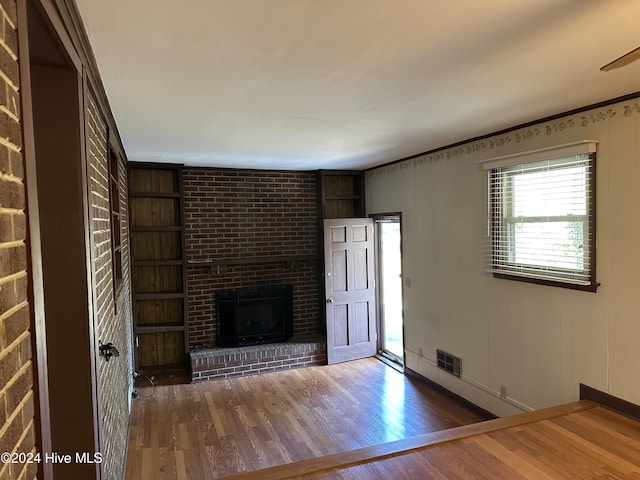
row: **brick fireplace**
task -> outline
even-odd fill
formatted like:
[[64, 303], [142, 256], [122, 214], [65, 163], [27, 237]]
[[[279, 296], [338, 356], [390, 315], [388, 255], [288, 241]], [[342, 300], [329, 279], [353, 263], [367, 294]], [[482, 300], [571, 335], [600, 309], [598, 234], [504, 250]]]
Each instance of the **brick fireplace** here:
[[[216, 365], [215, 370], [225, 369], [218, 364], [220, 349], [216, 344], [218, 324], [215, 300], [217, 291], [258, 287], [262, 285], [279, 284], [291, 285], [293, 290], [293, 341], [302, 338], [314, 346], [306, 352], [299, 344], [292, 350], [295, 355], [305, 354], [306, 362], [323, 363], [324, 348], [318, 312], [318, 266], [316, 176], [315, 172], [296, 172], [195, 168], [185, 167], [184, 174], [185, 250], [188, 261], [187, 282], [189, 325], [189, 348], [192, 352], [192, 370], [195, 364], [193, 352], [197, 351], [199, 364]], [[216, 360], [203, 360], [203, 350], [215, 350]], [[250, 367], [253, 359], [250, 355], [243, 359], [243, 367]], [[278, 357], [286, 357], [285, 349], [276, 351]], [[237, 372], [251, 371], [251, 367], [237, 370]], [[264, 363], [265, 357], [261, 358], [254, 363]]]

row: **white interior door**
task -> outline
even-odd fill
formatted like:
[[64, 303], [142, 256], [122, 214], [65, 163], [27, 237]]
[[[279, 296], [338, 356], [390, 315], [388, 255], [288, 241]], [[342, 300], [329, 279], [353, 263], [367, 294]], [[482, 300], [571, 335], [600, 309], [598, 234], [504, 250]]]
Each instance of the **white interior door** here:
[[368, 218], [324, 219], [325, 257], [325, 280], [327, 335], [327, 355], [329, 364], [347, 361], [376, 355], [376, 307], [374, 247], [374, 229], [373, 220]]

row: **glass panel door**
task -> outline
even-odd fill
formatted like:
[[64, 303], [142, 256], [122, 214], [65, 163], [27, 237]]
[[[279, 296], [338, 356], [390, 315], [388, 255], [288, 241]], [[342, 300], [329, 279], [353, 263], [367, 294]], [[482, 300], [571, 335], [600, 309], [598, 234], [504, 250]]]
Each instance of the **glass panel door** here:
[[378, 246], [379, 298], [380, 311], [380, 354], [389, 359], [402, 365], [404, 361], [403, 330], [402, 270], [400, 216], [386, 216], [376, 219]]

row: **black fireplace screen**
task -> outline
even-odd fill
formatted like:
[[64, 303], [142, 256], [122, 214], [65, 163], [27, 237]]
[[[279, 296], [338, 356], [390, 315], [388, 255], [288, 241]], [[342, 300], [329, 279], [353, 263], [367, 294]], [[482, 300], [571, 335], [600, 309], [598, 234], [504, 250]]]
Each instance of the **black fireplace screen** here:
[[218, 319], [218, 333], [217, 346], [235, 346], [252, 345], [284, 341], [292, 337], [293, 321], [293, 290], [291, 285], [267, 285], [231, 290], [217, 291], [216, 300]]

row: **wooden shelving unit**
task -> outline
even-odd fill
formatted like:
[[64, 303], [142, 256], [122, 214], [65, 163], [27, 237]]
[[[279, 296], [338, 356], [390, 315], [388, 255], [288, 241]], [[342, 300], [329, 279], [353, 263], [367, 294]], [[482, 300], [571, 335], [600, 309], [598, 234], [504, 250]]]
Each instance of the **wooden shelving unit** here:
[[129, 165], [130, 228], [131, 238], [133, 313], [136, 354], [136, 368], [141, 371], [159, 373], [166, 371], [174, 372], [178, 364], [186, 367], [186, 356], [188, 341], [186, 282], [186, 262], [184, 254], [184, 223], [181, 168], [177, 166], [138, 164]]
[[358, 171], [343, 171], [321, 170], [318, 173], [318, 190], [319, 216], [320, 220], [335, 218], [356, 218], [365, 216], [364, 177], [363, 173]]
[[317, 180], [318, 226], [318, 250], [320, 275], [318, 285], [319, 297], [319, 318], [325, 319], [325, 290], [324, 273], [325, 269], [324, 246], [324, 220], [339, 218], [360, 218], [366, 216], [365, 203], [365, 186], [364, 173], [360, 171], [330, 170], [319, 170]]

